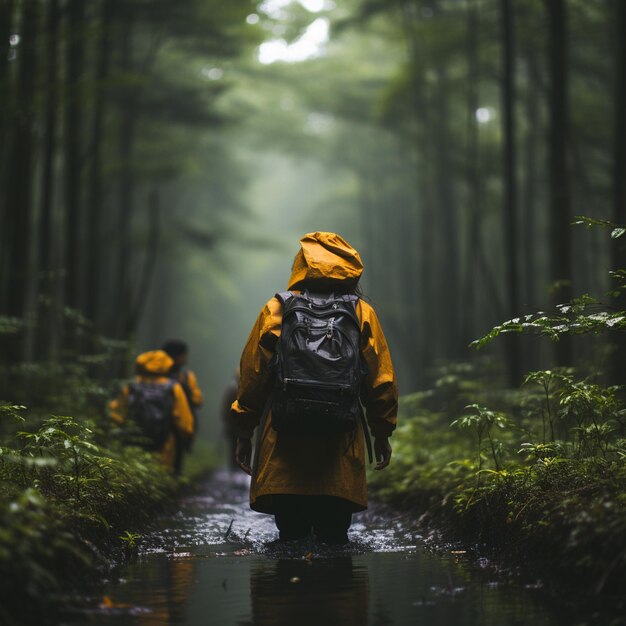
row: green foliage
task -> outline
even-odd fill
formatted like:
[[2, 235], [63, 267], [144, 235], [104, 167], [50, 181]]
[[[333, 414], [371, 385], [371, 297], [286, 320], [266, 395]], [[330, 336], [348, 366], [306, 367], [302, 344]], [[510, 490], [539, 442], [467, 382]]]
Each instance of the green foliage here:
[[131, 532], [127, 530], [118, 538], [130, 549], [136, 548], [138, 540], [141, 538], [141, 534]]
[[[514, 560], [539, 569], [544, 577], [549, 569], [580, 583], [592, 592], [615, 588], [626, 571], [626, 410], [614, 387], [605, 387], [589, 380], [579, 380], [571, 370], [545, 370], [528, 374], [523, 388], [514, 394], [502, 389], [481, 390], [471, 369], [466, 369], [466, 384], [474, 389], [478, 402], [459, 410], [449, 429], [450, 415], [433, 410], [433, 398], [437, 393], [437, 383], [433, 390], [402, 398], [398, 433], [393, 437], [394, 456], [387, 472], [371, 474], [372, 489], [394, 505], [419, 511], [421, 520], [473, 544], [479, 542], [500, 559]], [[486, 399], [498, 410], [484, 407]], [[456, 405], [452, 397], [447, 405]]]
[[596, 227], [603, 227], [611, 230], [611, 238], [616, 239], [622, 236], [626, 233], [626, 228], [619, 226], [608, 220], [599, 219], [586, 216], [577, 216], [572, 225], [583, 225], [589, 228]]
[[141, 534], [132, 532], [127, 530], [118, 538], [122, 541], [124, 548], [124, 553], [125, 559], [130, 561], [135, 559], [138, 553], [138, 542], [141, 538]]
[[[56, 594], [69, 591], [79, 575], [96, 576], [100, 568], [111, 566], [116, 553], [113, 539], [118, 536], [124, 543], [123, 555], [129, 558], [136, 550], [138, 535], [125, 529], [145, 524], [157, 510], [167, 505], [175, 494], [175, 483], [153, 456], [137, 448], [123, 447], [113, 442], [102, 446], [103, 434], [95, 423], [64, 416], [50, 416], [35, 428], [3, 436], [0, 449], [0, 572], [3, 583], [0, 593], [0, 613], [8, 624], [25, 604], [32, 613], [53, 608]], [[24, 427], [23, 406], [3, 405], [0, 409], [0, 420], [18, 421]]]
[[500, 471], [500, 461], [503, 450], [503, 443], [493, 436], [493, 428], [505, 429], [510, 423], [509, 418], [503, 413], [490, 410], [475, 404], [465, 407], [472, 412], [453, 421], [451, 426], [473, 431], [477, 439], [477, 454], [479, 470], [482, 470], [482, 464], [484, 451], [483, 446], [484, 441], [487, 440], [491, 456], [496, 470]]
[[[567, 303], [557, 305], [556, 310], [548, 313], [543, 311], [511, 319], [492, 328], [487, 334], [472, 342], [470, 346], [480, 350], [502, 334], [515, 333], [535, 334], [548, 337], [555, 342], [567, 335], [599, 334], [626, 330], [626, 311], [616, 310], [609, 304], [587, 294], [583, 294]], [[626, 228], [609, 221], [589, 217], [579, 216], [573, 224], [591, 227], [602, 227], [611, 229], [611, 239], [618, 239], [626, 232]], [[608, 273], [616, 284], [606, 296], [612, 297], [617, 296], [626, 289], [626, 269], [619, 269]]]
[[[447, 387], [452, 396], [465, 386], [472, 389], [474, 401], [452, 417], [453, 430], [445, 429], [445, 415], [435, 413], [425, 400], [434, 394], [427, 392], [407, 404], [403, 402], [396, 456], [386, 477], [373, 476], [375, 489], [395, 504], [418, 508], [439, 526], [446, 525], [457, 538], [481, 542], [500, 559], [521, 561], [545, 575], [549, 568], [569, 581], [573, 579], [595, 594], [605, 590], [619, 591], [626, 569], [626, 409], [618, 386], [603, 386], [593, 378], [580, 378], [573, 369], [561, 368], [529, 372], [520, 391], [507, 392], [493, 388], [489, 394], [471, 379], [476, 377], [470, 369], [465, 372], [466, 382]], [[626, 329], [626, 311], [616, 311], [586, 294], [548, 313], [542, 312], [513, 319], [499, 325], [470, 345], [481, 348], [503, 333], [535, 333], [557, 340], [565, 335], [596, 334]], [[582, 217], [575, 223], [593, 227], [610, 228], [613, 240], [624, 236], [625, 229], [605, 220]], [[626, 270], [610, 273], [619, 285], [609, 295], [619, 295], [626, 285]], [[439, 403], [438, 407], [459, 405], [453, 398]]]
[[[606, 306], [599, 300], [588, 295], [584, 295], [565, 304], [558, 305], [553, 313], [540, 312], [512, 319], [494, 327], [487, 334], [471, 343], [471, 347], [481, 349], [502, 334], [515, 333], [535, 334], [548, 337], [555, 342], [565, 335], [599, 334], [609, 331], [621, 331], [626, 330], [626, 312], [605, 310]], [[617, 289], [622, 289], [624, 284], [624, 277], [621, 273], [613, 272], [614, 276], [619, 277], [621, 283]]]

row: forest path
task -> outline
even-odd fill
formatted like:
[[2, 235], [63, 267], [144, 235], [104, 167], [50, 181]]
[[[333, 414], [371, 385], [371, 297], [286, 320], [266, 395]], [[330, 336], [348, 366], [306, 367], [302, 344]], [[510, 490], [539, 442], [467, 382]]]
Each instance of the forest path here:
[[541, 604], [538, 591], [499, 581], [493, 572], [468, 562], [464, 556], [448, 551], [429, 552], [422, 537], [413, 530], [405, 517], [399, 517], [375, 506], [367, 512], [355, 516], [347, 547], [333, 548], [310, 541], [275, 544], [277, 534], [272, 517], [250, 511], [247, 500], [247, 476], [219, 471], [208, 481], [200, 493], [183, 499], [178, 513], [160, 520], [159, 529], [144, 540], [138, 561], [124, 569], [120, 580], [107, 586], [104, 600], [94, 599], [93, 608], [69, 615], [63, 624], [77, 624], [216, 625], [241, 624], [323, 626], [339, 625], [382, 626], [415, 624], [485, 626], [552, 626], [562, 623]]

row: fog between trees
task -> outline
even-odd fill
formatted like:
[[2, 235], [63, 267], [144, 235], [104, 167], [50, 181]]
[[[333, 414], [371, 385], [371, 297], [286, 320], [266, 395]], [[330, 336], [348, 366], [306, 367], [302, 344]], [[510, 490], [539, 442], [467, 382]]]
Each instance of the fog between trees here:
[[[626, 223], [624, 44], [626, 20], [623, 2], [532, 0], [278, 2], [125, 0], [1, 0], [0, 9], [2, 103], [0, 116], [1, 296], [5, 366], [15, 372], [26, 363], [70, 361], [80, 355], [114, 354], [118, 377], [129, 373], [130, 355], [176, 335], [190, 341], [192, 363], [207, 394], [203, 432], [219, 432], [217, 408], [254, 318], [265, 301], [285, 286], [299, 236], [313, 230], [336, 230], [360, 251], [365, 264], [364, 289], [382, 316], [404, 393], [423, 387], [437, 363], [478, 358], [466, 345], [504, 319], [550, 307], [582, 292], [601, 295], [609, 288], [608, 270], [621, 265], [602, 233], [569, 226], [577, 214]], [[488, 354], [501, 362], [503, 375], [515, 382], [527, 369], [556, 363], [596, 363], [611, 370], [609, 358], [583, 342], [561, 342], [557, 351], [545, 340], [530, 340], [493, 346]], [[97, 337], [131, 341], [129, 351]]]

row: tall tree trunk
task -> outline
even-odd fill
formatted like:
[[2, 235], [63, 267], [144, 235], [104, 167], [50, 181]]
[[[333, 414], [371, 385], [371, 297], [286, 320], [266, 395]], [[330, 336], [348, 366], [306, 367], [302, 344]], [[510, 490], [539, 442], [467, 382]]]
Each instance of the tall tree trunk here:
[[[420, 326], [422, 331], [420, 341], [422, 349], [422, 356], [420, 366], [423, 372], [427, 371], [433, 366], [439, 351], [434, 330], [437, 326], [435, 275], [431, 264], [434, 258], [434, 249], [432, 231], [432, 227], [434, 220], [434, 192], [432, 183], [428, 180], [424, 180], [422, 184], [421, 205], [421, 215], [418, 223], [419, 233], [419, 242], [421, 253], [421, 269], [420, 273], [421, 297]], [[424, 178], [434, 176], [432, 172], [432, 162], [429, 158], [429, 149], [425, 146], [426, 156], [422, 158]]]
[[[16, 101], [19, 105], [19, 111], [15, 118], [9, 155], [9, 168], [6, 189], [6, 211], [4, 216], [8, 247], [7, 264], [10, 270], [7, 275], [7, 289], [5, 310], [8, 315], [23, 318], [25, 314], [26, 296], [28, 290], [32, 208], [32, 175], [34, 155], [35, 90], [37, 63], [36, 50], [38, 30], [38, 15], [36, 2], [31, 1], [22, 2], [21, 17], [21, 39], [18, 54], [18, 72], [16, 90]], [[12, 361], [19, 360], [21, 353], [21, 338], [16, 337], [7, 350], [7, 358]]]
[[[502, 26], [501, 30], [503, 62], [502, 67], [501, 91], [503, 115], [502, 120], [502, 128], [504, 140], [504, 157], [503, 164], [504, 200], [503, 239], [505, 243], [506, 287], [508, 316], [513, 317], [520, 314], [519, 298], [517, 230], [517, 182], [516, 157], [515, 85], [515, 31], [511, 0], [501, 0], [501, 12]], [[508, 380], [511, 386], [517, 386], [521, 381], [522, 374], [521, 351], [519, 336], [513, 335], [506, 338]]]
[[[5, 94], [9, 94], [9, 84], [10, 66], [9, 62], [10, 40], [10, 36], [12, 32], [14, 16], [15, 0], [0, 0], [0, 93]], [[0, 154], [4, 154], [6, 147], [6, 136], [5, 132], [8, 113], [9, 99], [4, 96], [0, 101]]]
[[[616, 36], [615, 91], [614, 136], [613, 206], [613, 221], [618, 224], [626, 225], [626, 3], [621, 0], [614, 2], [615, 10]], [[626, 338], [622, 332], [616, 337], [615, 348], [611, 366], [611, 379], [614, 384], [624, 384], [626, 380]], [[611, 262], [614, 270], [621, 269], [626, 269], [626, 240], [622, 237], [613, 242]], [[626, 310], [626, 296], [623, 292], [616, 300], [615, 306], [622, 310]]]
[[58, 56], [61, 14], [59, 0], [49, 0], [46, 22], [46, 43], [45, 112], [41, 177], [42, 175], [38, 241], [39, 247], [39, 294], [45, 301], [39, 309], [38, 326], [37, 353], [40, 358], [45, 358], [48, 353], [48, 342], [51, 332], [49, 303], [52, 299], [53, 282], [55, 273], [52, 266], [52, 234], [55, 187], [55, 175], [54, 168], [57, 136], [59, 92], [58, 87]]
[[467, 228], [466, 257], [464, 265], [465, 273], [463, 280], [464, 295], [463, 299], [464, 307], [462, 338], [466, 344], [478, 334], [476, 322], [479, 268], [478, 264], [479, 252], [482, 245], [481, 228], [481, 211], [480, 150], [477, 115], [478, 105], [479, 68], [478, 51], [478, 36], [479, 22], [478, 9], [476, 0], [466, 0], [467, 36], [467, 62], [468, 66], [467, 89], [467, 129], [466, 183], [468, 200], [469, 222]]
[[161, 228], [160, 219], [160, 196], [158, 190], [151, 190], [148, 200], [148, 219], [149, 231], [145, 254], [145, 259], [139, 277], [137, 292], [128, 318], [126, 331], [127, 335], [135, 332], [141, 320], [150, 291], [150, 286], [152, 282], [157, 261], [159, 249]]
[[459, 335], [460, 303], [459, 292], [459, 224], [455, 190], [450, 151], [454, 142], [450, 140], [448, 79], [445, 65], [438, 61], [435, 71], [437, 78], [437, 83], [435, 96], [434, 148], [436, 163], [436, 188], [437, 204], [440, 214], [438, 238], [439, 255], [438, 259], [440, 263], [438, 287], [438, 303], [439, 307], [442, 355], [449, 358], [457, 358], [461, 356], [462, 347]]
[[8, 269], [10, 238], [7, 226], [11, 220], [6, 187], [8, 183], [8, 154], [11, 139], [9, 122], [13, 99], [9, 96], [12, 92], [10, 81], [10, 66], [9, 59], [10, 45], [9, 41], [13, 26], [15, 5], [15, 0], [0, 0], [0, 94], [5, 94], [0, 99], [0, 221], [5, 227], [0, 230], [0, 311], [6, 310], [6, 295], [5, 288], [8, 278]]
[[86, 317], [94, 323], [98, 322], [98, 297], [100, 285], [100, 269], [101, 253], [100, 238], [101, 222], [100, 217], [103, 207], [103, 173], [102, 169], [104, 141], [104, 124], [107, 106], [107, 98], [108, 92], [105, 84], [109, 73], [112, 40], [111, 31], [113, 24], [115, 0], [102, 0], [100, 22], [99, 26], [100, 30], [96, 54], [95, 91], [96, 93], [91, 132], [91, 147], [92, 157], [89, 175], [89, 199], [86, 217], [87, 246], [86, 255], [87, 262], [83, 288]]
[[523, 223], [524, 304], [534, 309], [538, 307], [536, 291], [537, 271], [535, 243], [536, 239], [536, 233], [537, 165], [540, 116], [539, 101], [537, 96], [539, 92], [538, 69], [534, 51], [527, 47], [525, 54], [528, 80], [524, 102], [527, 130], [524, 140], [524, 150]]
[[[433, 346], [430, 322], [434, 301], [431, 297], [431, 275], [423, 269], [428, 266], [429, 250], [431, 243], [428, 235], [424, 236], [423, 219], [429, 220], [430, 216], [423, 218], [429, 204], [422, 197], [429, 183], [423, 170], [421, 176], [413, 176], [415, 183], [408, 224], [404, 233], [408, 253], [403, 278], [404, 298], [406, 309], [403, 336], [407, 338], [406, 348], [407, 362], [415, 373], [412, 379], [417, 387], [426, 384], [424, 374], [432, 361]], [[420, 122], [418, 112], [423, 110], [425, 116], [429, 116], [429, 109], [425, 104], [429, 97], [427, 90], [423, 89], [422, 78], [417, 68], [420, 57], [427, 52], [417, 36], [416, 28], [418, 22], [415, 11], [405, 4], [398, 7], [400, 23], [403, 27], [408, 54], [412, 64], [411, 93], [412, 105], [415, 115], [413, 123], [415, 136], [412, 155], [408, 156], [414, 170], [420, 172], [421, 150], [428, 151], [427, 147], [420, 143], [418, 130]], [[414, 245], [419, 241], [421, 245]]]
[[[10, 43], [10, 38], [12, 31], [14, 18], [15, 0], [0, 0], [0, 93], [5, 94], [10, 94], [9, 85], [10, 65], [9, 61]], [[6, 136], [5, 132], [7, 120], [9, 104], [9, 98], [3, 97], [0, 101], [0, 154], [4, 154], [6, 147]]]
[[[538, 98], [539, 86], [537, 76], [537, 65], [534, 51], [527, 47], [526, 52], [527, 77], [528, 76], [524, 101], [527, 131], [524, 140], [524, 173], [523, 196], [523, 227], [522, 242], [523, 250], [524, 302], [525, 308], [536, 310], [538, 306], [536, 291], [539, 269], [537, 261], [536, 240], [536, 211], [537, 189], [537, 168], [540, 114]], [[535, 369], [535, 361], [536, 349], [533, 342], [529, 342], [526, 349], [525, 369]]]
[[[114, 319], [115, 336], [125, 339], [130, 317], [132, 290], [130, 278], [132, 253], [130, 241], [130, 230], [134, 203], [133, 198], [135, 181], [133, 155], [135, 134], [137, 119], [137, 90], [132, 87], [122, 91], [118, 145], [118, 155], [120, 171], [118, 187], [118, 213], [117, 234], [118, 238], [117, 263], [117, 283], [119, 307]], [[132, 37], [133, 32], [132, 15], [130, 11], [125, 17], [120, 52], [120, 61], [121, 69], [125, 74], [134, 72], [133, 44]]]
[[85, 0], [68, 0], [67, 11], [66, 84], [65, 127], [65, 305], [75, 309], [80, 309], [81, 228], [82, 222], [81, 207], [82, 173], [81, 153], [82, 147], [82, 125], [83, 111], [81, 78], [83, 70], [83, 64], [85, 31]]
[[[549, 138], [550, 219], [549, 247], [550, 251], [550, 277], [552, 285], [554, 305], [568, 301], [572, 298], [571, 245], [570, 223], [571, 219], [571, 199], [569, 157], [569, 134], [570, 130], [568, 94], [567, 35], [567, 14], [564, 0], [546, 0], [549, 37], [549, 67], [550, 85], [549, 108], [550, 123]], [[555, 357], [557, 365], [572, 365], [571, 340], [566, 337], [555, 344]]]

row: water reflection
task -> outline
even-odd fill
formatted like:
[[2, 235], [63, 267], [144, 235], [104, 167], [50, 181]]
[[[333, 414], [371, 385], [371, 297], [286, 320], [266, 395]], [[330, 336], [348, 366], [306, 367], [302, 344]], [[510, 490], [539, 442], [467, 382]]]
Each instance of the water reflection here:
[[426, 551], [411, 525], [403, 517], [393, 518], [386, 513], [371, 511], [358, 517], [350, 532], [351, 544], [345, 548], [328, 548], [312, 541], [289, 544], [273, 544], [276, 532], [270, 517], [250, 512], [246, 486], [218, 474], [202, 493], [183, 500], [180, 513], [161, 521], [161, 528], [146, 539], [139, 561], [120, 572], [122, 580], [108, 585], [104, 592], [109, 602], [101, 602], [102, 594], [85, 610], [70, 614], [64, 625], [104, 624], [114, 626], [218, 626], [297, 625], [334, 626], [400, 626], [420, 624], [431, 626], [555, 626], [565, 620], [541, 602], [538, 592], [507, 584], [488, 570], [479, 569], [463, 556], [432, 554]]
[[212, 624], [223, 626], [279, 626], [297, 624], [303, 626], [407, 626], [417, 624], [432, 626], [553, 626], [563, 622], [531, 593], [516, 586], [490, 584], [461, 564], [419, 551], [408, 553], [329, 554], [323, 551], [314, 555], [297, 550], [288, 558], [273, 558], [267, 555], [237, 555], [237, 551], [223, 544], [216, 552], [182, 557], [154, 555], [128, 570], [128, 579], [108, 590], [115, 604], [103, 610], [90, 612], [89, 619], [67, 622], [84, 626], [87, 622], [112, 625], [193, 626]]
[[187, 608], [193, 591], [194, 575], [194, 562], [190, 558], [161, 558], [148, 566], [144, 562], [130, 566], [126, 574], [128, 578], [122, 581], [122, 585], [114, 585], [109, 588], [98, 608], [87, 612], [88, 623], [113, 623], [121, 625], [134, 624], [145, 626], [165, 626], [190, 623]]
[[240, 622], [241, 626], [264, 626], [284, 624], [298, 624], [304, 626], [328, 626], [332, 624], [363, 625], [368, 623], [369, 591], [369, 582], [367, 566], [354, 566], [352, 556], [343, 556], [332, 559], [286, 560], [258, 562], [252, 570], [250, 579], [251, 619]]
[[138, 623], [147, 626], [158, 624], [164, 625], [186, 623], [186, 608], [192, 588], [194, 577], [194, 563], [190, 558], [167, 558], [162, 568], [150, 568], [151, 576], [144, 582], [143, 587], [147, 593], [145, 599], [146, 605], [150, 607], [150, 612], [140, 616]]

